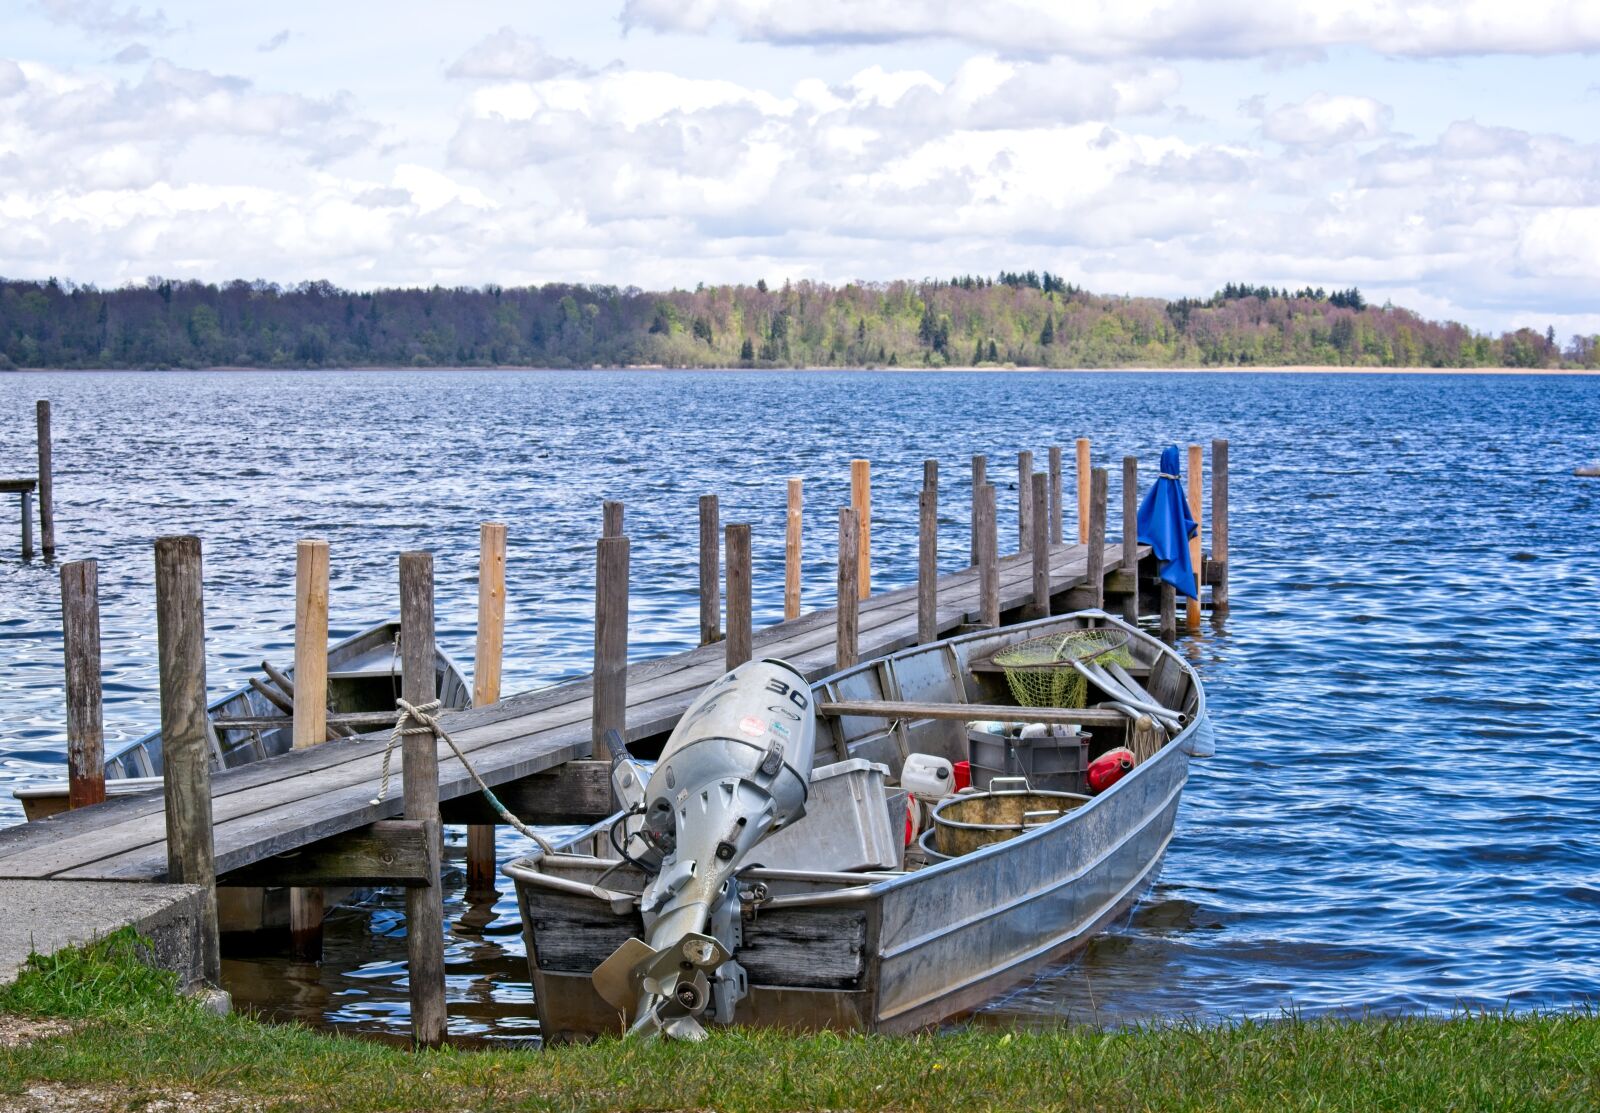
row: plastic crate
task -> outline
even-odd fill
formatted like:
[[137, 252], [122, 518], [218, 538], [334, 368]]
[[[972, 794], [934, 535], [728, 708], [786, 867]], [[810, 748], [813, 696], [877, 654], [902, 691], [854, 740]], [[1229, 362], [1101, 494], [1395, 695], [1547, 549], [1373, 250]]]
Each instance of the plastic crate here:
[[887, 788], [888, 767], [859, 757], [814, 769], [804, 818], [766, 838], [751, 852], [750, 859], [770, 868], [815, 871], [849, 872], [900, 869], [903, 861], [905, 806], [901, 802], [898, 827], [891, 823], [889, 795]]
[[1082, 732], [1059, 737], [1015, 738], [969, 729], [968, 741], [972, 788], [987, 791], [993, 777], [1024, 776], [1032, 788], [1044, 791], [1087, 793], [1090, 735]]

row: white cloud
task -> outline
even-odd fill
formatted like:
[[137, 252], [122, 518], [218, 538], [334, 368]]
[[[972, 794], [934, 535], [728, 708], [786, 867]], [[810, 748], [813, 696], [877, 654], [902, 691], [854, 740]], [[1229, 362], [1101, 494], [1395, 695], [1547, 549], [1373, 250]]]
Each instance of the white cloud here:
[[516, 79], [533, 81], [588, 72], [587, 68], [572, 59], [556, 57], [548, 53], [537, 38], [520, 35], [509, 27], [501, 27], [498, 31], [483, 38], [446, 70], [448, 77], [467, 79]]
[[1589, 0], [1529, 0], [1513, 5], [1490, 0], [1283, 0], [1270, 6], [1251, 0], [892, 0], [807, 0], [624, 0], [623, 26], [700, 34], [725, 25], [744, 39], [793, 44], [838, 44], [949, 39], [1010, 52], [1069, 55], [1089, 59], [1141, 56], [1170, 58], [1245, 57], [1265, 54], [1318, 52], [1340, 46], [1361, 46], [1389, 55], [1436, 57], [1477, 54], [1551, 54], [1600, 50], [1600, 7]]
[[1267, 113], [1262, 122], [1263, 135], [1272, 140], [1289, 145], [1308, 144], [1323, 145], [1380, 138], [1389, 131], [1393, 114], [1390, 108], [1369, 97], [1318, 93], [1299, 103], [1281, 106]]
[[287, 28], [279, 31], [261, 43], [256, 48], [258, 52], [267, 53], [275, 51], [284, 45], [291, 38], [291, 33]]
[[138, 5], [119, 7], [110, 0], [36, 0], [35, 6], [52, 22], [77, 28], [94, 37], [115, 38], [136, 35], [162, 35], [171, 31], [165, 13], [159, 8], [147, 13]]

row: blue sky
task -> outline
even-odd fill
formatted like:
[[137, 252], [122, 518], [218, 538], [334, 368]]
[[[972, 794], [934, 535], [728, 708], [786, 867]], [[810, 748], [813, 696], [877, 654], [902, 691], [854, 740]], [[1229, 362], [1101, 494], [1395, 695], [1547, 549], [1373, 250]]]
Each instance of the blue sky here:
[[1285, 0], [1269, 8], [1236, 0], [964, 0], [807, 0], [605, 0], [591, 4], [494, 2], [229, 5], [108, 0], [4, 0], [0, 61], [0, 274], [116, 284], [148, 277], [326, 279], [353, 286], [594, 281], [655, 287], [758, 278], [845, 281], [1045, 267], [1102, 293], [1203, 294], [1228, 281], [1345, 286], [1484, 329], [1553, 324], [1561, 334], [1600, 332], [1600, 66], [1600, 5], [1542, 0]]

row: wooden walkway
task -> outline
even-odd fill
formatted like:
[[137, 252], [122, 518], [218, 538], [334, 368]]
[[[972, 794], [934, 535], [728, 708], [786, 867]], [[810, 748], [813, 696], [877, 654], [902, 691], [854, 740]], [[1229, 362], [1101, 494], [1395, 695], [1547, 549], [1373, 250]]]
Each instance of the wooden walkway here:
[[[401, 813], [399, 747], [393, 756], [391, 792], [383, 804], [375, 805], [386, 733], [335, 741], [216, 774], [212, 782], [216, 867], [220, 884], [231, 883], [226, 874]], [[0, 879], [45, 879], [162, 881], [168, 873], [163, 797], [154, 791], [0, 830]], [[589, 755], [592, 684], [587, 678], [444, 716], [442, 722], [489, 784], [502, 786]], [[631, 741], [669, 729], [691, 701], [724, 671], [725, 646], [717, 643], [628, 667], [626, 730]], [[831, 608], [755, 631], [754, 656], [782, 656], [814, 680], [834, 669], [835, 613]], [[863, 660], [912, 645], [916, 639], [917, 601], [914, 585], [863, 600], [859, 617], [859, 654]], [[944, 633], [978, 617], [977, 570], [969, 568], [939, 580], [939, 630]], [[1051, 550], [1052, 599], [1087, 583], [1087, 545], [1062, 545]], [[1000, 561], [1000, 602], [1002, 614], [1031, 602], [1031, 555], [1017, 554]], [[441, 742], [439, 746], [439, 793], [449, 822], [451, 800], [469, 806], [477, 791], [459, 762]], [[1109, 578], [1122, 564], [1121, 542], [1105, 547], [1104, 572]]]

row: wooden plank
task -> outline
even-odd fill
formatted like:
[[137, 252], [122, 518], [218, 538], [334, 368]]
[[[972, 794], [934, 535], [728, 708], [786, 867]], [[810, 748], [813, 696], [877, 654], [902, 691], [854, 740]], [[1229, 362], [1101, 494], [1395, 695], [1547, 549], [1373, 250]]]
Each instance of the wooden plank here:
[[[751, 526], [747, 523], [734, 523], [726, 527], [725, 541], [727, 569], [727, 635], [725, 649], [725, 667], [730, 671], [750, 660], [753, 650]], [[594, 756], [603, 756], [599, 751]]]
[[605, 537], [597, 541], [597, 567], [595, 609], [595, 630], [590, 757], [600, 757], [608, 752], [604, 741], [607, 730], [624, 730], [626, 719], [630, 541], [624, 537]]
[[721, 640], [721, 581], [720, 556], [721, 534], [718, 495], [704, 495], [699, 498], [699, 585], [700, 607], [700, 645], [708, 645]]
[[53, 457], [51, 415], [51, 403], [47, 400], [39, 400], [36, 404], [37, 443], [38, 457], [38, 491], [42, 549], [47, 558], [53, 556], [55, 549], [55, 524], [53, 502]]
[[1090, 483], [1088, 560], [1086, 570], [1087, 587], [1093, 598], [1092, 606], [1097, 609], [1104, 609], [1107, 499], [1108, 495], [1108, 477], [1105, 468], [1092, 468]]
[[1228, 493], [1229, 475], [1228, 440], [1219, 438], [1212, 441], [1212, 560], [1206, 562], [1208, 573], [1214, 563], [1218, 569], [1205, 578], [1212, 586], [1211, 602], [1214, 613], [1227, 610], [1229, 606], [1228, 587]]
[[602, 537], [609, 538], [620, 537], [624, 535], [624, 503], [616, 500], [604, 500], [602, 506]]
[[986, 484], [986, 457], [982, 455], [974, 455], [971, 459], [971, 469], [972, 473], [970, 498], [971, 502], [970, 518], [971, 532], [970, 566], [975, 567], [979, 564], [981, 546], [979, 505], [982, 489]]
[[329, 593], [329, 546], [325, 539], [300, 539], [296, 546], [296, 594], [295, 675], [297, 683], [293, 706], [293, 745], [297, 749], [319, 744], [327, 740], [327, 660]]
[[1018, 553], [1025, 553], [1031, 551], [1033, 540], [1033, 526], [1035, 510], [1034, 488], [1032, 480], [1033, 472], [1033, 453], [1025, 450], [1018, 453], [1018, 522], [1019, 534]]
[[1090, 506], [1092, 497], [1091, 458], [1091, 439], [1079, 437], [1075, 440], [1078, 544], [1087, 544], [1089, 540], [1089, 528]]
[[1175, 592], [1173, 585], [1165, 580], [1161, 580], [1159, 589], [1160, 597], [1160, 613], [1159, 624], [1160, 636], [1169, 643], [1176, 641], [1177, 631]]
[[1049, 529], [1050, 543], [1055, 546], [1063, 545], [1063, 454], [1061, 446], [1054, 445], [1049, 448], [1048, 459], [1049, 491]]
[[937, 486], [930, 486], [925, 482], [919, 494], [918, 617], [918, 642], [924, 644], [938, 639], [937, 609], [938, 603], [937, 535], [938, 531]]
[[104, 768], [103, 717], [97, 563], [94, 559], [64, 563], [60, 570], [62, 605], [69, 772], [68, 807], [77, 808], [100, 803], [106, 799]]
[[869, 460], [857, 458], [851, 461], [851, 504], [857, 515], [857, 538], [859, 557], [859, 566], [857, 576], [857, 587], [862, 600], [871, 595], [871, 468]]
[[858, 660], [859, 608], [860, 592], [858, 578], [861, 566], [852, 556], [859, 554], [859, 513], [855, 507], [846, 507], [839, 510], [835, 659], [840, 670], [854, 665]]
[[[492, 705], [500, 696], [505, 624], [505, 580], [507, 545], [507, 525], [497, 522], [485, 522], [480, 524], [480, 551], [478, 589], [477, 627], [473, 681], [473, 707]], [[497, 890], [496, 829], [492, 823], [472, 823], [468, 828], [466, 854], [467, 892], [474, 896], [492, 893]], [[620, 535], [621, 515], [619, 506], [617, 526]]]
[[289, 854], [273, 856], [221, 876], [219, 885], [303, 886], [378, 886], [428, 887], [434, 883], [428, 869], [434, 860], [427, 844], [428, 824], [414, 820], [385, 820], [327, 839], [319, 840]]
[[37, 479], [30, 477], [21, 478], [0, 478], [0, 494], [31, 492], [37, 489]]
[[1032, 559], [1032, 589], [1028, 612], [1034, 618], [1048, 617], [1051, 611], [1052, 578], [1048, 515], [1042, 508], [1048, 497], [1047, 475], [1035, 472], [1031, 477], [1032, 500], [1037, 509], [1032, 518], [1033, 533], [1028, 549]]
[[[607, 817], [616, 811], [610, 775], [611, 763], [604, 760], [577, 760], [564, 763], [550, 770], [496, 786], [495, 795], [515, 815], [529, 824], [588, 824]], [[440, 803], [444, 823], [466, 823], [490, 825], [505, 822], [479, 792]]]
[[987, 720], [1006, 722], [1075, 723], [1094, 725], [1116, 725], [1130, 722], [1128, 715], [1112, 709], [1023, 708], [1014, 705], [938, 703], [877, 700], [850, 700], [819, 703], [816, 714], [831, 717], [858, 716], [888, 719]]
[[1186, 474], [1188, 503], [1197, 528], [1190, 542], [1191, 566], [1195, 572], [1194, 596], [1187, 601], [1187, 628], [1190, 633], [1198, 632], [1201, 619], [1201, 580], [1203, 556], [1202, 533], [1202, 510], [1201, 499], [1203, 462], [1201, 445], [1196, 444], [1188, 446]]
[[164, 807], [168, 878], [174, 882], [197, 885], [204, 889], [200, 930], [201, 964], [204, 976], [215, 985], [221, 974], [215, 895], [215, 873], [207, 723], [201, 544], [195, 536], [163, 536], [155, 542], [155, 573], [164, 789]]
[[1139, 502], [1137, 457], [1132, 454], [1123, 457], [1122, 488], [1122, 572], [1126, 586], [1123, 598], [1123, 617], [1125, 621], [1136, 624], [1139, 618], [1138, 555], [1137, 518]]
[[790, 477], [787, 482], [787, 500], [785, 558], [784, 616], [786, 621], [797, 619], [801, 613], [802, 571], [803, 480], [798, 477]]
[[978, 623], [987, 627], [999, 626], [1000, 606], [999, 592], [1000, 580], [1000, 565], [998, 554], [996, 493], [992, 484], [986, 484], [981, 488], [978, 519], [980, 534]]
[[[429, 885], [406, 889], [407, 958], [413, 1041], [420, 1046], [439, 1046], [445, 1039], [447, 1023], [443, 953], [443, 892], [437, 882], [440, 847], [437, 742], [431, 734], [405, 734], [402, 741], [402, 769], [405, 817], [421, 825], [427, 861], [424, 866]], [[433, 561], [431, 552], [411, 551], [400, 554], [402, 697], [417, 707], [436, 699]]]

